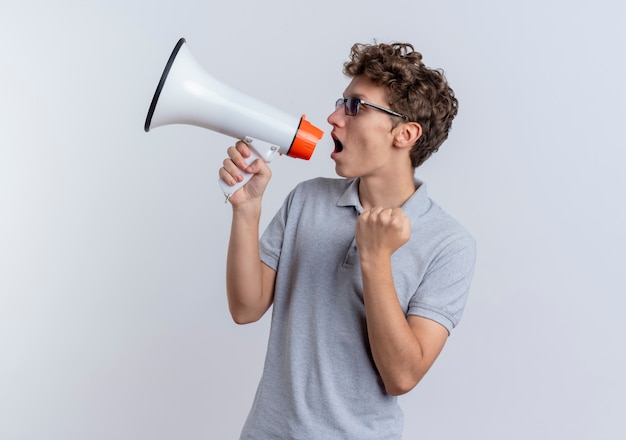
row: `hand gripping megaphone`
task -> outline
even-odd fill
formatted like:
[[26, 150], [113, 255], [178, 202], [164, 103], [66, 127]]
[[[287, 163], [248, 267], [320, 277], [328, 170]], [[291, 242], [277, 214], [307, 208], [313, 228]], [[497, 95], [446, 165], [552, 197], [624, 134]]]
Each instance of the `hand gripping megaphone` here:
[[[323, 132], [306, 120], [304, 115], [299, 119], [251, 97], [220, 82], [205, 72], [191, 55], [185, 44], [185, 38], [180, 38], [169, 58], [151, 102], [144, 126], [146, 133], [152, 128], [173, 124], [185, 124], [203, 127], [245, 141], [251, 148], [252, 156], [246, 160], [250, 163], [259, 158], [269, 163], [276, 153], [307, 160], [311, 157], [317, 143], [323, 137]], [[231, 187], [219, 178], [220, 186], [227, 199], [253, 176], [246, 173], [243, 181]]]

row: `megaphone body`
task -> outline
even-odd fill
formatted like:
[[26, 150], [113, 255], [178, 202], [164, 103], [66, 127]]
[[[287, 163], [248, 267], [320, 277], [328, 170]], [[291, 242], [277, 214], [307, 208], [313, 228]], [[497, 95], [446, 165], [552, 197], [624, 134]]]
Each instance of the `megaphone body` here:
[[[174, 124], [184, 124], [202, 127], [242, 140], [249, 144], [252, 154], [248, 160], [248, 164], [259, 158], [269, 163], [276, 154], [283, 154], [294, 158], [310, 159], [317, 143], [323, 135], [322, 131], [307, 121], [304, 115], [300, 118], [294, 117], [272, 106], [243, 93], [222, 83], [205, 72], [190, 53], [185, 43], [185, 39], [181, 37], [170, 56], [153, 97], [144, 126], [146, 133], [152, 128]], [[243, 181], [232, 187], [219, 179], [220, 186], [227, 198], [247, 182], [253, 176], [245, 173]]]

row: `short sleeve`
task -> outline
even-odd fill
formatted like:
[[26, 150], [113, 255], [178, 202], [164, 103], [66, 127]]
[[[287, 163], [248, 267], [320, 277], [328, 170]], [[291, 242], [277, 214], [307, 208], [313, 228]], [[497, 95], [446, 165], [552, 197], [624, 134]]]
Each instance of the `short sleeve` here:
[[283, 243], [290, 201], [292, 195], [290, 194], [285, 200], [280, 208], [276, 213], [261, 236], [260, 243], [260, 255], [261, 261], [273, 269], [277, 270]]
[[416, 292], [409, 302], [408, 314], [420, 316], [431, 319], [443, 325], [449, 332], [458, 325], [463, 313], [469, 292], [470, 286], [474, 271], [476, 258], [476, 244], [471, 236], [467, 235], [449, 243], [431, 263], [425, 275]]

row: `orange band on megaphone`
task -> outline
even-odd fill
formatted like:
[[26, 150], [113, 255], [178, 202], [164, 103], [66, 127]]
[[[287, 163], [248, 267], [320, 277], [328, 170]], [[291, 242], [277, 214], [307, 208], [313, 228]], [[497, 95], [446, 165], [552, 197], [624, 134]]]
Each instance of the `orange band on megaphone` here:
[[300, 122], [297, 132], [287, 155], [291, 157], [299, 158], [309, 160], [312, 155], [317, 143], [323, 137], [323, 131], [313, 125], [305, 119], [307, 115], [303, 115]]

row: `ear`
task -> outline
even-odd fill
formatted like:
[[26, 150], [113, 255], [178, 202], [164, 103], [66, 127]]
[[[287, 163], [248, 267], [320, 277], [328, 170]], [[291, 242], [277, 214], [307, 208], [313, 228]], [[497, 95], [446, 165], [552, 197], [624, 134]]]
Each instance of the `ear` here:
[[420, 124], [416, 122], [406, 122], [402, 123], [393, 129], [394, 135], [394, 146], [401, 148], [412, 147], [422, 135], [422, 128]]

